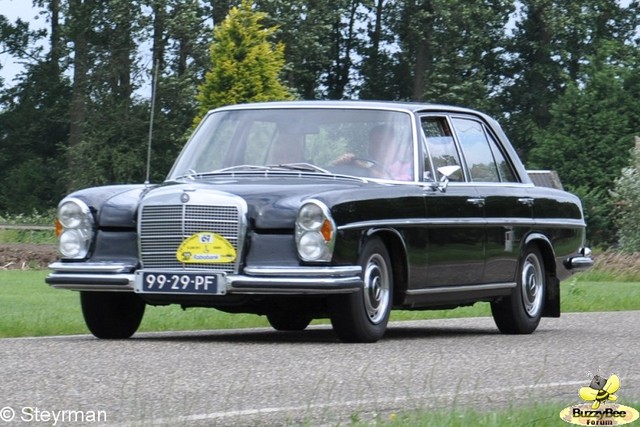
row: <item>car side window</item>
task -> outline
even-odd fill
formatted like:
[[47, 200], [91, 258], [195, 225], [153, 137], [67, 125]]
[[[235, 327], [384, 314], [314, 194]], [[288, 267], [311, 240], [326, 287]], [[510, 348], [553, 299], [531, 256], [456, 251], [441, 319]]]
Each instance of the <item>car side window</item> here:
[[[425, 180], [440, 180], [442, 177], [438, 169], [444, 166], [460, 166], [460, 169], [448, 178], [452, 181], [464, 181], [460, 158], [449, 124], [445, 117], [423, 117], [421, 121], [421, 125], [425, 139], [428, 152], [431, 162], [425, 158]], [[435, 172], [431, 170], [431, 163]]]
[[452, 120], [455, 131], [460, 143], [472, 181], [477, 182], [500, 182], [500, 177], [494, 156], [482, 124], [475, 120], [460, 118], [453, 118]]
[[499, 147], [495, 139], [491, 135], [487, 133], [488, 140], [496, 162], [500, 176], [501, 182], [519, 182], [511, 166], [507, 161], [505, 156]]

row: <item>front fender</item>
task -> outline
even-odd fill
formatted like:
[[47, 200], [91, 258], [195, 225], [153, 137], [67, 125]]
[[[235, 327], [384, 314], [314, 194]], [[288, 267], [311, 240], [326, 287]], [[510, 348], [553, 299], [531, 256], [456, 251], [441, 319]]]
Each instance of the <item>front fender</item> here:
[[73, 197], [81, 200], [88, 205], [94, 215], [98, 228], [136, 228], [136, 214], [140, 200], [145, 191], [149, 187], [142, 184], [137, 184], [133, 185], [121, 185], [105, 186], [89, 188], [77, 191], [67, 197]]

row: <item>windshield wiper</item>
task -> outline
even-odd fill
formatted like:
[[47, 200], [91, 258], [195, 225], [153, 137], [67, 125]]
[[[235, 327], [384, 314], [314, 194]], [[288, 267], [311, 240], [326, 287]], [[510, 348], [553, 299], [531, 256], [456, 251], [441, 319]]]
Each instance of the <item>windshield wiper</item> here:
[[178, 179], [194, 179], [219, 173], [246, 171], [261, 171], [284, 170], [292, 170], [308, 172], [318, 172], [326, 174], [332, 174], [327, 170], [322, 168], [308, 163], [288, 163], [286, 164], [262, 165], [252, 165], [248, 164], [232, 166], [207, 172], [196, 172], [193, 170], [186, 171], [189, 172], [177, 178]]
[[247, 171], [264, 171], [269, 170], [272, 168], [267, 166], [254, 165], [250, 165], [238, 165], [215, 170], [206, 172], [197, 172], [190, 168], [185, 174], [180, 176], [176, 178], [177, 180], [184, 179], [190, 179], [192, 180], [203, 177], [218, 173], [221, 173], [246, 170]]
[[269, 166], [245, 164], [241, 165], [232, 166], [208, 172], [206, 173], [208, 174], [224, 172], [239, 171], [244, 171], [242, 170], [251, 171], [262, 171], [271, 169], [271, 167]]
[[298, 163], [290, 163], [273, 165], [267, 166], [270, 168], [279, 168], [291, 170], [310, 172], [318, 172], [326, 174], [331, 174], [331, 172], [318, 166], [309, 163], [303, 162]]

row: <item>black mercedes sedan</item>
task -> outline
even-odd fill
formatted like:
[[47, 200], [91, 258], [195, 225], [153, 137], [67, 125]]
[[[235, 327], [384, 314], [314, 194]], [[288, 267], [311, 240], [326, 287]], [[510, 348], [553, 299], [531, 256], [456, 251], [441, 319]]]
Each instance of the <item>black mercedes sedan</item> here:
[[210, 307], [227, 312], [264, 314], [275, 330], [302, 331], [316, 318], [329, 318], [337, 337], [344, 342], [375, 342], [384, 336], [391, 310], [445, 309], [489, 301], [498, 330], [510, 334], [532, 334], [542, 318], [560, 316], [559, 283], [564, 277], [593, 265], [589, 249], [584, 247], [585, 223], [579, 198], [558, 189], [535, 186], [499, 125], [489, 116], [470, 109], [428, 104], [345, 101], [296, 101], [229, 106], [211, 111], [198, 126], [163, 183], [97, 187], [74, 192], [62, 200], [58, 208], [58, 236], [60, 260], [52, 264], [46, 282], [53, 287], [79, 291], [83, 315], [89, 329], [96, 337], [110, 339], [128, 338], [137, 331], [147, 305], [179, 304], [183, 307]]

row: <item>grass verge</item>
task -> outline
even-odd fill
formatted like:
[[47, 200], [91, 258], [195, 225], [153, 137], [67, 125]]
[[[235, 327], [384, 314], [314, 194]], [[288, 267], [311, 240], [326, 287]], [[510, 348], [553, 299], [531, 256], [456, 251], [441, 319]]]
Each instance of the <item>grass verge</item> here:
[[[571, 425], [561, 419], [559, 415], [561, 410], [577, 403], [577, 401], [564, 404], [555, 403], [545, 404], [537, 404], [526, 407], [510, 408], [494, 411], [484, 411], [468, 408], [458, 408], [450, 410], [444, 409], [429, 411], [418, 411], [394, 413], [379, 416], [372, 421], [359, 420], [359, 414], [353, 414], [350, 426], [355, 427], [373, 426], [390, 427], [410, 426], [421, 427], [466, 427], [470, 426], [485, 427], [509, 427], [516, 426], [539, 427], [567, 426]], [[640, 408], [640, 402], [624, 402], [621, 404], [634, 408]]]
[[[77, 334], [88, 333], [81, 315], [78, 292], [52, 289], [43, 282], [48, 271], [26, 271], [10, 270], [0, 272], [0, 337], [17, 337]], [[580, 277], [561, 283], [561, 303], [563, 312], [640, 310], [640, 282], [584, 281]], [[266, 318], [262, 316], [243, 314], [228, 314], [213, 309], [199, 308], [183, 310], [177, 305], [158, 307], [148, 306], [139, 331], [222, 329], [269, 326]], [[479, 303], [469, 307], [463, 307], [451, 310], [417, 311], [394, 311], [390, 320], [413, 320], [442, 318], [490, 316], [489, 303]], [[327, 320], [318, 320], [314, 323], [323, 323]]]

